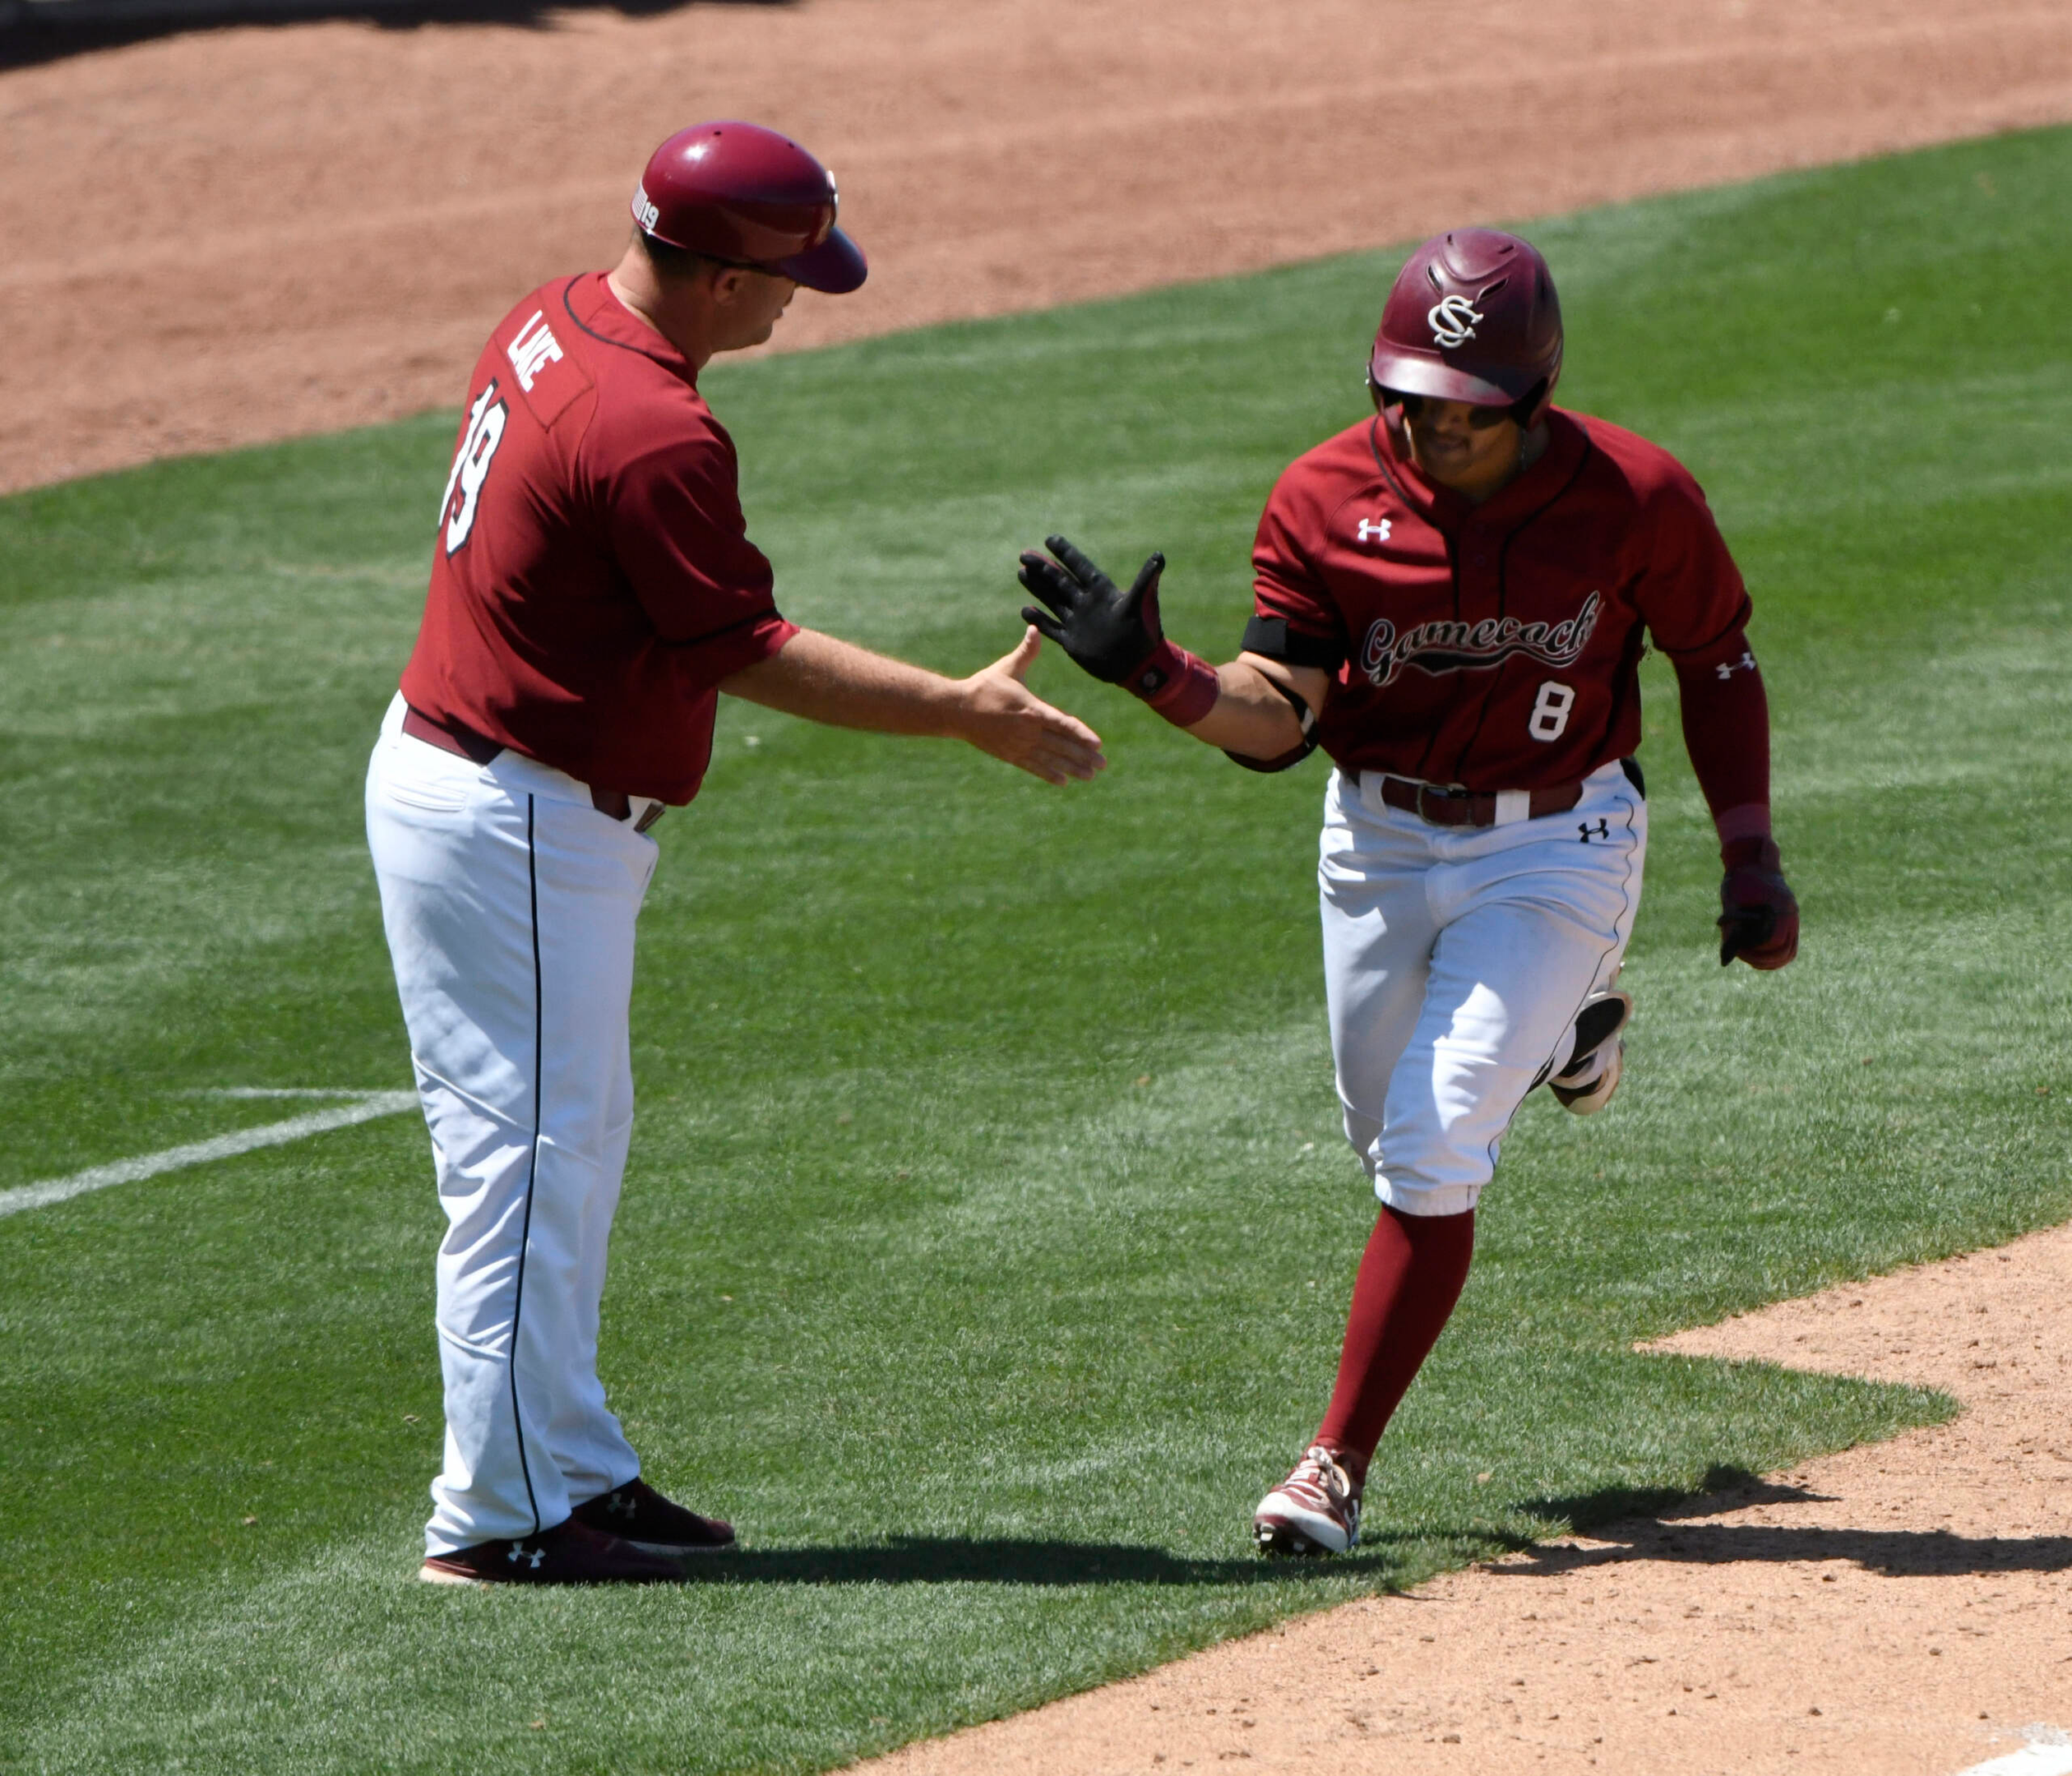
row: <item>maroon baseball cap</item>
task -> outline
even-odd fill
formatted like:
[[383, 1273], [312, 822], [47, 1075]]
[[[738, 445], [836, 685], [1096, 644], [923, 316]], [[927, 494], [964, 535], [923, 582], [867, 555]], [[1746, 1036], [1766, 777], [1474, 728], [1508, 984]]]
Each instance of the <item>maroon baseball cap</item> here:
[[849, 294], [865, 282], [868, 264], [861, 249], [836, 224], [838, 196], [835, 178], [812, 154], [785, 136], [752, 123], [720, 121], [696, 124], [670, 136], [651, 155], [631, 203], [632, 217], [646, 236], [671, 246], [790, 278], [806, 287], [829, 294]]
[[1543, 411], [1560, 373], [1564, 342], [1561, 312], [1551, 273], [1540, 253], [1521, 237], [1487, 229], [1463, 229], [1434, 237], [1420, 245], [1404, 264], [1389, 295], [1370, 358], [1369, 376], [1376, 388], [1487, 406], [1529, 405], [1519, 418], [1529, 425]]

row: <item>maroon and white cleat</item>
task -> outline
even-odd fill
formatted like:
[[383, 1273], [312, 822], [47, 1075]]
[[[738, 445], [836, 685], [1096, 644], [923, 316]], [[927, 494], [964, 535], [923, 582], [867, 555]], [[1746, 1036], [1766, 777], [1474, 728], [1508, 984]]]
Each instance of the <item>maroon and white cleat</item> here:
[[571, 1519], [535, 1537], [489, 1541], [426, 1558], [419, 1570], [419, 1578], [430, 1583], [452, 1584], [631, 1584], [679, 1581], [684, 1576], [677, 1561], [659, 1556]]
[[1309, 1449], [1286, 1479], [1264, 1496], [1254, 1516], [1254, 1538], [1261, 1552], [1271, 1554], [1307, 1555], [1347, 1552], [1357, 1543], [1362, 1488], [1331, 1451], [1320, 1444]]
[[731, 1549], [737, 1543], [733, 1529], [725, 1521], [701, 1516], [672, 1501], [638, 1478], [576, 1507], [572, 1520], [617, 1538], [649, 1553], [672, 1557]]

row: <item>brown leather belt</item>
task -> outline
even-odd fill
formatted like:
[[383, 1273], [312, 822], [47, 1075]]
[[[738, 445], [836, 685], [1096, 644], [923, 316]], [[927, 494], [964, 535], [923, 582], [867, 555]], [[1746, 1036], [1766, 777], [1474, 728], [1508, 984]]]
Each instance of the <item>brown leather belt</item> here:
[[[505, 750], [502, 745], [456, 722], [438, 723], [406, 703], [401, 730], [415, 738], [481, 765], [489, 764]], [[590, 785], [588, 789], [594, 807], [613, 820], [625, 822], [631, 814], [631, 800], [627, 793]], [[645, 833], [667, 810], [659, 800], [649, 805], [634, 829]]]
[[[1381, 774], [1369, 774], [1381, 776], [1381, 796], [1385, 805], [1416, 814], [1428, 823], [1449, 827], [1484, 827], [1497, 824], [1499, 797], [1496, 793], [1444, 788]], [[1525, 818], [1538, 818], [1571, 810], [1581, 801], [1584, 785], [1579, 782], [1531, 791], [1526, 798]]]

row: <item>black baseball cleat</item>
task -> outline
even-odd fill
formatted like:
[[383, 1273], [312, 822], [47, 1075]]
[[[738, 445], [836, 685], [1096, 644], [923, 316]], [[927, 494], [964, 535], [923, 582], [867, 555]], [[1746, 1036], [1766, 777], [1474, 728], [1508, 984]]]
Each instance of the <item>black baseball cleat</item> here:
[[636, 1584], [678, 1581], [684, 1576], [678, 1561], [657, 1555], [571, 1519], [534, 1537], [489, 1541], [425, 1558], [418, 1576], [426, 1582], [450, 1584]]
[[611, 1492], [593, 1498], [574, 1508], [573, 1520], [616, 1538], [650, 1554], [673, 1557], [729, 1549], [736, 1545], [735, 1532], [726, 1521], [701, 1516], [671, 1501], [637, 1477]]
[[1566, 1069], [1547, 1080], [1550, 1090], [1564, 1108], [1578, 1115], [1590, 1115], [1603, 1108], [1615, 1092], [1622, 1072], [1623, 1043], [1620, 1034], [1632, 1015], [1633, 998], [1623, 991], [1612, 989], [1588, 998], [1576, 1017], [1574, 1052]]

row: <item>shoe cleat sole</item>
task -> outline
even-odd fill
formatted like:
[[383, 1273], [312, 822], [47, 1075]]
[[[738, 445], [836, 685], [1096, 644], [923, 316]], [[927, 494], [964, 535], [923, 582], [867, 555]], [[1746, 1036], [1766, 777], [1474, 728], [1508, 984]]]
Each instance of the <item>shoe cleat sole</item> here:
[[1300, 1558], [1328, 1558], [1338, 1552], [1289, 1526], [1256, 1525], [1254, 1534], [1255, 1545], [1265, 1555]]
[[1566, 1089], [1556, 1082], [1550, 1082], [1549, 1089], [1562, 1107], [1574, 1115], [1588, 1116], [1598, 1112], [1609, 1103], [1620, 1082], [1622, 1073], [1623, 1040], [1615, 1038], [1615, 1045], [1598, 1078], [1579, 1088]]

